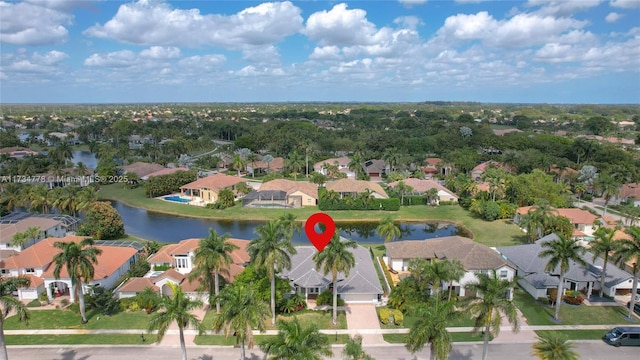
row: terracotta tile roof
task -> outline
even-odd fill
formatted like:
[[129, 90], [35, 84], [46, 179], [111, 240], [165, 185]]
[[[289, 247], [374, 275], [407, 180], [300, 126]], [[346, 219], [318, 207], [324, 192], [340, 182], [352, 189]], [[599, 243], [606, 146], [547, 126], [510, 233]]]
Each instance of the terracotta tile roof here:
[[172, 174], [178, 171], [189, 171], [189, 169], [184, 167], [180, 167], [176, 168], [164, 168], [160, 170], [151, 173], [144, 176], [143, 177], [149, 178], [154, 176], [158, 176]]
[[124, 173], [129, 172], [135, 173], [140, 178], [148, 175], [155, 172], [156, 172], [166, 168], [159, 164], [154, 164], [142, 162], [136, 162], [129, 165], [122, 167]]
[[477, 171], [484, 172], [488, 167], [492, 166], [496, 168], [502, 168], [508, 171], [511, 171], [508, 167], [501, 163], [491, 160], [484, 162], [476, 166], [472, 169], [472, 172], [479, 172]]
[[629, 183], [623, 185], [620, 190], [620, 195], [619, 197], [623, 199], [629, 197], [633, 197], [637, 200], [640, 200], [640, 183]]
[[1, 249], [0, 252], [0, 260], [8, 259], [10, 257], [19, 253], [18, 251], [11, 249]]
[[342, 157], [326, 159], [321, 161], [314, 164], [314, 169], [321, 168], [322, 168], [325, 163], [331, 165], [335, 165], [336, 163], [340, 166], [348, 166], [348, 165], [351, 160], [349, 157], [345, 156]]
[[312, 183], [306, 182], [293, 181], [285, 179], [277, 179], [263, 183], [260, 187], [258, 191], [269, 190], [274, 190], [285, 191], [289, 195], [294, 192], [299, 191], [305, 194], [317, 199], [318, 195], [318, 190], [317, 185]]
[[334, 181], [328, 182], [325, 186], [327, 190], [332, 190], [341, 193], [353, 192], [360, 193], [364, 192], [368, 190], [378, 194], [384, 198], [388, 198], [388, 196], [382, 187], [378, 184], [373, 182], [361, 180], [347, 179], [340, 179]]
[[26, 288], [30, 289], [34, 289], [43, 285], [44, 285], [44, 279], [41, 278], [32, 274], [31, 274], [22, 275], [30, 280], [30, 285], [27, 287]]
[[58, 241], [63, 242], [71, 242], [69, 241], [79, 242], [86, 237], [74, 236], [67, 236], [63, 238], [46, 238], [40, 241], [15, 255], [8, 258], [0, 263], [0, 267], [7, 269], [39, 268], [43, 268], [52, 262], [53, 257], [61, 251], [53, 246], [53, 244]]
[[63, 224], [62, 222], [57, 220], [32, 216], [25, 219], [21, 220], [16, 223], [12, 224], [0, 224], [0, 243], [5, 244], [9, 244], [13, 238], [16, 233], [23, 232], [30, 227], [37, 227], [44, 231], [45, 231], [59, 225], [62, 226]]
[[387, 167], [384, 161], [385, 160], [376, 159], [373, 159], [369, 160], [364, 163], [365, 167], [365, 171], [368, 173], [372, 172], [376, 173], [380, 173], [386, 170]]
[[[569, 219], [572, 224], [586, 224], [590, 225], [594, 223], [598, 218], [598, 216], [594, 215], [589, 212], [585, 210], [574, 208], [559, 208], [554, 210], [557, 216], [563, 216]], [[517, 209], [517, 213], [523, 215], [535, 210], [535, 206], [527, 206], [525, 207], [521, 207]]]
[[274, 157], [273, 161], [268, 164], [262, 160], [254, 162], [252, 165], [249, 161], [246, 165], [251, 166], [255, 169], [269, 169], [269, 171], [280, 171], [285, 168], [285, 163], [284, 158], [280, 157]]
[[170, 244], [164, 246], [157, 252], [147, 259], [150, 264], [155, 264], [172, 263], [173, 259], [171, 255], [171, 251], [179, 245], [177, 244]]
[[248, 180], [233, 176], [218, 173], [214, 175], [202, 178], [195, 181], [187, 184], [180, 187], [182, 189], [206, 189], [219, 190], [231, 187], [241, 182], [245, 182]]
[[426, 160], [425, 158], [425, 163], [430, 166], [433, 167], [437, 167], [443, 160], [440, 158], [427, 158]]
[[[436, 181], [432, 180], [424, 180], [413, 178], [410, 178], [403, 180], [404, 184], [412, 187], [414, 192], [421, 193], [427, 193], [430, 189], [435, 188], [439, 191], [444, 191], [451, 195], [456, 196], [453, 192], [440, 184]], [[388, 183], [389, 187], [395, 188], [401, 181], [395, 181], [397, 182]]]
[[487, 246], [477, 243], [470, 239], [458, 236], [452, 236], [435, 239], [398, 241], [386, 243], [387, 254], [393, 259], [411, 259], [415, 258], [436, 259], [459, 259], [466, 271], [479, 270], [497, 269], [505, 265], [510, 265], [499, 254]]
[[129, 279], [123, 286], [118, 289], [118, 292], [142, 292], [145, 288], [149, 287], [156, 291], [159, 291], [159, 288], [152, 282], [150, 278], [145, 278], [135, 277]]
[[176, 270], [174, 269], [170, 269], [165, 271], [156, 277], [151, 278], [151, 280], [155, 283], [163, 279], [169, 279], [173, 280], [179, 284], [186, 278], [186, 275], [182, 274]]
[[[133, 248], [125, 247], [95, 246], [103, 252], [97, 256], [97, 264], [94, 265], [94, 275], [93, 280], [96, 281], [104, 279], [112, 275], [114, 272], [127, 263], [137, 254], [137, 250]], [[53, 273], [55, 266], [49, 266], [46, 271], [42, 274], [41, 278], [55, 278]], [[68, 278], [69, 276], [66, 267], [62, 267], [59, 278]]]

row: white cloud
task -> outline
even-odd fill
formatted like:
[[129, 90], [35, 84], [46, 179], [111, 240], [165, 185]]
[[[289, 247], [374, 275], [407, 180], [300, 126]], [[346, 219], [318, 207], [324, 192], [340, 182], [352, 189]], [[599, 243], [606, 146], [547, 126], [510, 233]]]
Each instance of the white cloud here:
[[318, 47], [314, 48], [313, 53], [308, 57], [312, 60], [340, 60], [342, 57], [340, 48], [336, 46], [326, 46], [322, 47]]
[[3, 71], [4, 76], [8, 79], [19, 81], [47, 81], [63, 73], [64, 61], [68, 56], [66, 53], [58, 51], [51, 51], [44, 53], [35, 52], [31, 53], [24, 49], [19, 49], [14, 53], [7, 53], [3, 54], [0, 60], [0, 64]]
[[170, 59], [179, 58], [181, 53], [177, 47], [170, 47], [152, 46], [151, 48], [147, 49], [140, 52], [140, 56], [145, 58], [156, 59]]
[[369, 45], [375, 43], [378, 32], [375, 25], [366, 19], [366, 11], [361, 9], [348, 10], [346, 4], [342, 3], [334, 6], [329, 12], [325, 10], [311, 14], [307, 20], [305, 29], [303, 31], [311, 40], [317, 41], [322, 45], [350, 46], [355, 45]]
[[398, 2], [404, 6], [409, 8], [418, 5], [422, 5], [426, 3], [428, 1], [426, 0], [398, 0]]
[[141, 60], [135, 53], [129, 50], [123, 50], [102, 54], [93, 54], [86, 59], [85, 58], [84, 65], [86, 66], [97, 67], [126, 67], [133, 66]]
[[614, 12], [610, 12], [605, 18], [605, 21], [608, 23], [615, 23], [625, 15], [618, 13]]
[[9, 3], [0, 1], [0, 42], [17, 45], [47, 45], [58, 44], [66, 42], [68, 38], [68, 31], [66, 27], [72, 23], [73, 17], [70, 15], [60, 11], [28, 3]]
[[214, 69], [219, 68], [226, 62], [226, 58], [224, 55], [210, 54], [211, 55], [193, 56], [181, 59], [178, 63], [180, 67], [192, 69], [192, 70], [199, 69], [210, 71]]
[[176, 9], [166, 2], [141, 0], [135, 3], [122, 4], [113, 18], [102, 25], [97, 24], [85, 30], [84, 35], [102, 38], [108, 38], [127, 43], [142, 45], [183, 46], [197, 47], [204, 45], [219, 46], [231, 49], [240, 49], [248, 47], [276, 43], [300, 30], [303, 20], [300, 14], [301, 10], [290, 2], [265, 3], [245, 9], [233, 15], [201, 14], [199, 9]]
[[577, 12], [584, 11], [599, 5], [604, 0], [529, 0], [527, 4], [529, 6], [540, 6], [538, 13], [542, 15], [564, 16], [571, 15]]
[[611, 0], [610, 5], [613, 7], [615, 7], [627, 9], [635, 9], [640, 8], [640, 0]]
[[395, 19], [394, 18], [394, 23], [399, 25], [413, 30], [417, 28], [419, 26], [424, 24], [424, 23], [419, 17], [415, 16], [402, 16], [404, 17], [399, 17]]
[[83, 7], [88, 8], [95, 3], [101, 0], [24, 0], [25, 3], [29, 3], [47, 8], [59, 10], [68, 12], [70, 10]]

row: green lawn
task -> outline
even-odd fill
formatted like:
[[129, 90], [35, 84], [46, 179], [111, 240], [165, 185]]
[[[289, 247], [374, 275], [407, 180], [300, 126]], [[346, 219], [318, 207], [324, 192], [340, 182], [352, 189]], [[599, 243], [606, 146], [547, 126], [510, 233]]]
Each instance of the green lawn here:
[[[231, 336], [227, 338], [223, 335], [199, 335], [195, 337], [194, 342], [197, 345], [203, 345], [207, 346], [216, 345], [235, 346], [236, 342], [235, 337]], [[343, 334], [337, 336], [337, 341], [335, 335], [325, 335], [328, 339], [330, 344], [344, 344], [350, 336], [346, 335], [341, 335]], [[273, 337], [273, 335], [255, 335], [254, 340], [257, 347], [261, 342], [268, 338]]]
[[[475, 334], [468, 332], [458, 332], [454, 333], [450, 333], [453, 342], [470, 342], [483, 341], [481, 333]], [[409, 334], [383, 334], [383, 338], [386, 342], [393, 343], [406, 343], [407, 338]]]
[[[421, 222], [428, 221], [443, 221], [452, 222], [458, 226], [462, 226], [469, 230], [476, 241], [489, 246], [503, 246], [519, 244], [525, 241], [525, 235], [517, 226], [506, 220], [501, 220], [490, 222], [471, 216], [469, 212], [456, 205], [435, 207], [429, 206], [406, 206], [395, 212], [387, 211], [328, 211], [335, 221], [378, 221], [387, 215], [397, 220]], [[274, 219], [286, 213], [292, 213], [302, 221], [319, 210], [316, 206], [297, 209], [280, 209], [244, 208], [237, 206], [223, 210], [213, 210], [200, 207], [168, 202], [145, 197], [143, 188], [129, 189], [121, 184], [112, 184], [101, 187], [98, 196], [102, 199], [117, 200], [135, 207], [140, 207], [159, 212], [184, 216], [241, 220], [263, 220]]]
[[82, 325], [80, 315], [68, 310], [34, 310], [30, 312], [30, 319], [28, 325], [23, 322], [18, 322], [15, 316], [10, 317], [5, 321], [4, 330], [35, 329], [147, 329], [149, 316], [141, 311], [120, 313], [115, 315], [109, 316], [98, 314], [92, 311], [88, 311], [87, 315], [89, 323]]
[[608, 331], [606, 330], [554, 330], [548, 331], [534, 331], [539, 336], [543, 336], [551, 333], [555, 333], [560, 335], [565, 338], [571, 340], [597, 340], [601, 339], [603, 335]]
[[[410, 314], [404, 314], [403, 326], [401, 327], [394, 325], [387, 325], [380, 323], [380, 327], [383, 329], [387, 329], [408, 328], [412, 327], [419, 318]], [[468, 314], [464, 314], [462, 318], [450, 323], [447, 327], [474, 327], [474, 320]], [[376, 307], [376, 312], [377, 310], [379, 316], [379, 312], [383, 307]]]
[[[291, 320], [296, 316], [303, 326], [307, 326], [314, 323], [319, 329], [347, 329], [346, 316], [344, 311], [338, 311], [338, 325], [334, 326], [332, 322], [332, 311], [327, 311], [304, 310], [291, 314], [281, 314], [277, 315], [276, 320], [282, 320], [287, 321]], [[207, 311], [204, 320], [205, 329], [211, 329], [211, 325], [215, 314], [215, 309]], [[271, 326], [270, 318], [266, 320], [267, 329], [276, 329], [276, 327]]]
[[70, 344], [103, 344], [150, 345], [156, 342], [156, 335], [150, 334], [144, 334], [145, 341], [142, 341], [142, 336], [135, 334], [110, 334], [88, 335], [49, 335], [39, 334], [37, 335], [6, 335], [5, 340], [7, 345], [38, 345], [53, 344], [57, 345]]
[[[560, 310], [561, 325], [587, 325], [610, 324], [628, 324], [624, 318], [627, 314], [627, 308], [620, 306], [587, 306], [585, 305], [575, 306], [563, 304]], [[543, 305], [539, 303], [530, 295], [520, 288], [515, 290], [514, 299], [514, 304], [521, 310], [529, 325], [557, 325], [551, 319], [554, 314], [555, 308], [548, 305]]]

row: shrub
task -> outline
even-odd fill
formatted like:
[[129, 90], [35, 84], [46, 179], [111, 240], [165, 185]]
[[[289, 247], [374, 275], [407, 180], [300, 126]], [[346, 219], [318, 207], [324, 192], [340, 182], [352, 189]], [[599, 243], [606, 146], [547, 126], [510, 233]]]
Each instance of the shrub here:
[[[333, 294], [331, 290], [327, 289], [328, 290], [324, 290], [321, 294], [319, 294], [316, 300], [316, 303], [318, 306], [323, 305], [327, 305], [332, 306], [333, 304]], [[337, 306], [344, 306], [344, 300], [338, 297], [337, 302]]]
[[567, 292], [564, 298], [564, 301], [569, 304], [576, 305], [580, 305], [582, 304], [584, 300], [584, 296], [578, 291], [567, 291]]
[[403, 315], [401, 311], [395, 309], [385, 308], [381, 308], [379, 311], [379, 316], [381, 324], [389, 325], [389, 324], [393, 325], [402, 326], [404, 320]]
[[40, 301], [38, 299], [34, 299], [28, 303], [27, 304], [26, 306], [29, 307], [40, 307], [41, 305]]

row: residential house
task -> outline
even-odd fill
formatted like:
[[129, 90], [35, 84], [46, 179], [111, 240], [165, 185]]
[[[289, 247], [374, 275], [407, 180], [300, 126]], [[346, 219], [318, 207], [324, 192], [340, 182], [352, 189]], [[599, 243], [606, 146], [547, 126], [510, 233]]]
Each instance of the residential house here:
[[265, 157], [263, 156], [261, 160], [254, 162], [247, 162], [246, 167], [247, 173], [252, 174], [260, 174], [276, 172], [280, 172], [284, 169], [285, 165], [284, 158], [280, 157], [274, 157], [272, 162], [267, 163], [262, 160]]
[[[409, 186], [413, 189], [411, 194], [423, 195], [427, 194], [429, 190], [433, 189], [437, 189], [438, 202], [442, 201], [453, 202], [458, 202], [458, 196], [435, 180], [424, 180], [413, 178], [409, 178], [402, 181], [405, 185]], [[401, 181], [396, 181], [388, 184], [389, 188], [395, 188]]]
[[[599, 217], [585, 210], [574, 208], [559, 208], [554, 210], [555, 216], [562, 216], [568, 218], [574, 227], [573, 237], [587, 239], [593, 236], [598, 227]], [[535, 206], [527, 206], [518, 208], [514, 217], [514, 223], [518, 224], [522, 216], [527, 214], [531, 211], [535, 211]]]
[[431, 158], [426, 158], [424, 162], [425, 164], [421, 169], [425, 174], [428, 178], [436, 174], [445, 175], [445, 176], [451, 174], [453, 170], [453, 165], [445, 163], [441, 158], [437, 158], [429, 157]]
[[[69, 294], [71, 302], [75, 300], [74, 291], [69, 291], [72, 287], [71, 280], [65, 267], [62, 268], [57, 279], [54, 274], [55, 264], [53, 260], [54, 256], [62, 251], [54, 246], [54, 242], [78, 242], [86, 237], [77, 236], [67, 236], [60, 238], [47, 238], [12, 256], [0, 263], [1, 272], [7, 276], [15, 277], [20, 276], [28, 276], [33, 279], [32, 287], [18, 290], [18, 295], [21, 300], [30, 300], [36, 298], [45, 291], [50, 300], [57, 294]], [[137, 259], [138, 253], [136, 249], [128, 247], [95, 246], [103, 252], [97, 256], [97, 262], [94, 266], [94, 279], [87, 284], [83, 284], [86, 292], [92, 286], [101, 286], [105, 288], [111, 288], [127, 272]]]
[[471, 171], [471, 178], [475, 180], [476, 181], [480, 181], [483, 173], [487, 170], [486, 169], [491, 167], [504, 169], [509, 172], [511, 172], [511, 169], [503, 164], [500, 163], [492, 160], [490, 160], [482, 163], [474, 167]]
[[[559, 267], [550, 272], [545, 269], [549, 260], [547, 257], [543, 258], [538, 256], [544, 249], [541, 244], [558, 239], [557, 235], [550, 234], [531, 244], [501, 247], [496, 250], [517, 269], [517, 275], [521, 278], [517, 281], [523, 288], [535, 298], [543, 298], [548, 296], [550, 289], [557, 289], [559, 282]], [[587, 252], [582, 258], [588, 263], [586, 267], [572, 261], [569, 266], [569, 270], [565, 275], [565, 281], [563, 286], [564, 290], [577, 290], [583, 292], [588, 298], [595, 292], [599, 291], [603, 264], [603, 260], [599, 257], [594, 260], [592, 254]], [[604, 290], [604, 295], [613, 296], [619, 293], [627, 293], [632, 287], [633, 276], [617, 267], [613, 263], [608, 262]]]
[[48, 189], [52, 189], [56, 187], [64, 187], [70, 185], [84, 187], [89, 185], [95, 182], [95, 170], [91, 168], [86, 168], [84, 172], [80, 172], [78, 168], [64, 168], [62, 169], [51, 170], [45, 173], [34, 175], [32, 183], [37, 183], [46, 185]]
[[299, 208], [305, 206], [316, 206], [318, 198], [318, 190], [317, 185], [307, 182], [301, 182], [282, 179], [277, 179], [261, 184], [259, 189], [249, 194], [243, 198], [243, 206], [250, 207], [288, 207]]
[[408, 272], [409, 262], [414, 259], [419, 258], [430, 260], [458, 260], [462, 263], [465, 273], [461, 279], [445, 285], [442, 289], [447, 289], [451, 286], [456, 294], [461, 296], [470, 295], [464, 290], [467, 284], [476, 282], [478, 273], [488, 273], [495, 270], [500, 278], [510, 280], [514, 278], [516, 271], [512, 265], [506, 261], [494, 250], [484, 245], [475, 242], [471, 239], [458, 236], [450, 236], [435, 239], [396, 241], [385, 244], [386, 252], [385, 261], [391, 270], [402, 272]]
[[146, 143], [152, 143], [154, 140], [152, 136], [150, 135], [142, 136], [135, 134], [128, 137], [128, 148], [131, 150], [141, 149]]
[[5, 154], [10, 157], [18, 159], [22, 159], [26, 156], [31, 156], [38, 155], [39, 153], [30, 149], [22, 147], [6, 147], [1, 149], [0, 150], [0, 154]]
[[122, 167], [122, 174], [133, 173], [137, 175], [141, 179], [151, 174], [165, 169], [164, 165], [141, 162], [136, 162]]
[[373, 159], [365, 161], [364, 166], [364, 171], [371, 181], [382, 181], [382, 177], [390, 173], [391, 171], [389, 166], [383, 160], [377, 159]]
[[316, 172], [318, 172], [328, 177], [326, 166], [324, 165], [333, 165], [337, 166], [339, 172], [346, 174], [350, 178], [355, 178], [355, 173], [349, 170], [349, 164], [351, 160], [348, 156], [343, 156], [338, 158], [332, 158], [321, 161], [314, 164], [313, 169]]
[[49, 140], [47, 140], [47, 146], [55, 146], [61, 142], [65, 142], [69, 145], [76, 145], [81, 144], [77, 134], [72, 132], [67, 133], [55, 132], [51, 132], [47, 134], [49, 135]]
[[[35, 214], [19, 213], [13, 213], [5, 217], [0, 220], [0, 249], [21, 251], [30, 246], [47, 237], [62, 237], [66, 234], [68, 229], [66, 225], [60, 218], [40, 216]], [[40, 235], [35, 239], [29, 241], [23, 246], [12, 246], [11, 243], [15, 234], [24, 232], [31, 227], [35, 227], [40, 229]]]
[[347, 196], [355, 197], [360, 193], [368, 192], [375, 198], [388, 198], [387, 194], [381, 186], [377, 183], [369, 181], [349, 179], [350, 178], [344, 178], [326, 183], [325, 187], [327, 191], [334, 191], [338, 193], [342, 199]]
[[219, 173], [217, 174], [205, 177], [184, 185], [180, 187], [182, 197], [183, 196], [187, 196], [195, 199], [196, 198], [205, 203], [215, 203], [219, 198], [218, 193], [223, 189], [229, 189], [235, 193], [236, 185], [241, 182], [247, 183], [247, 180], [239, 177]]
[[156, 176], [169, 175], [174, 173], [178, 171], [189, 171], [189, 169], [185, 167], [179, 167], [175, 168], [164, 168], [159, 170], [140, 177], [141, 180], [147, 180], [152, 177]]
[[[348, 249], [355, 257], [355, 265], [349, 272], [348, 278], [344, 273], [339, 273], [336, 284], [338, 296], [347, 303], [377, 303], [383, 294], [383, 290], [376, 272], [369, 250], [359, 245], [354, 249]], [[292, 288], [292, 292], [304, 295], [306, 299], [314, 299], [325, 290], [332, 289], [332, 273], [325, 275], [316, 268], [313, 258], [317, 251], [313, 246], [296, 246], [297, 253], [291, 256], [291, 269], [282, 271], [279, 275], [289, 280]]]
[[636, 207], [640, 206], [640, 183], [628, 183], [623, 185], [620, 189], [619, 193], [618, 200], [631, 202]]

